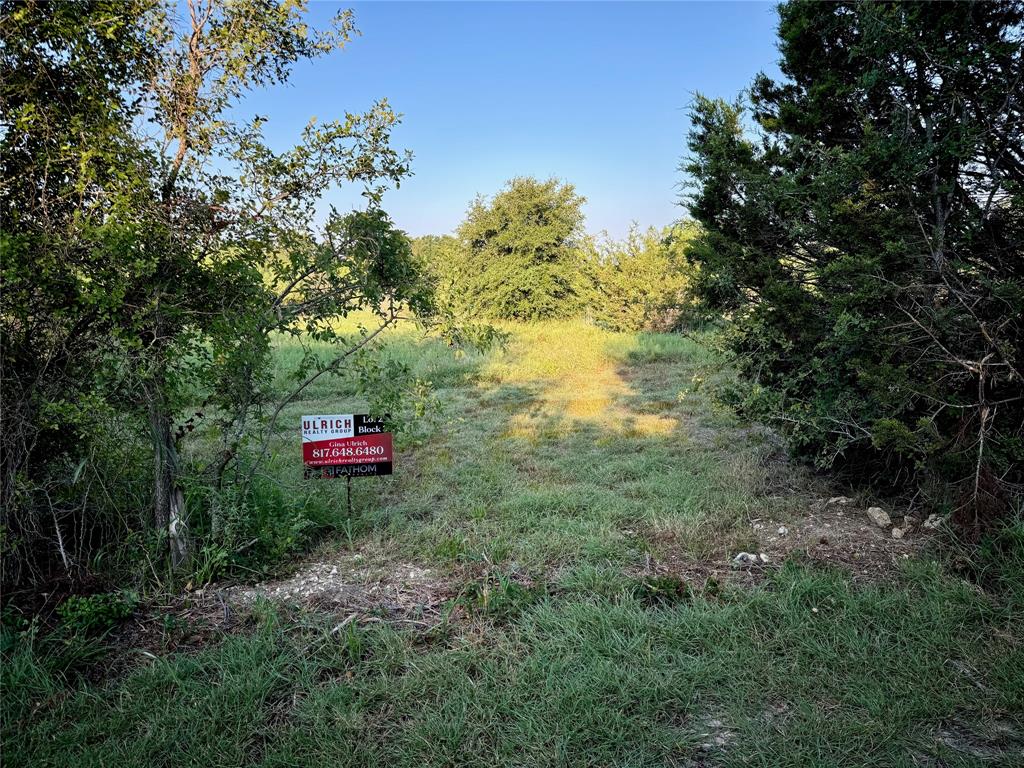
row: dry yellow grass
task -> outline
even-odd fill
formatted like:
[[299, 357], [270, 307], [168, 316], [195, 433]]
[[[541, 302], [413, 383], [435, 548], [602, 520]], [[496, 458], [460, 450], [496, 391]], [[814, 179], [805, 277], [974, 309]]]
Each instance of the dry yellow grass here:
[[506, 429], [506, 435], [529, 438], [562, 434], [579, 429], [582, 425], [594, 425], [614, 434], [637, 436], [669, 435], [679, 425], [675, 418], [652, 414], [638, 414], [624, 404], [637, 394], [624, 376], [624, 358], [636, 344], [635, 334], [615, 334], [574, 321], [531, 326], [517, 327], [508, 350], [490, 362], [482, 377], [486, 387], [497, 384], [526, 386], [538, 391], [535, 407], [512, 417]]

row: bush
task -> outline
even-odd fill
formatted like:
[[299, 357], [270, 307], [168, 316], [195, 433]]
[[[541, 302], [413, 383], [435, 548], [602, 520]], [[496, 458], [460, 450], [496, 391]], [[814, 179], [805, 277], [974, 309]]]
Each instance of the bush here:
[[71, 595], [57, 608], [57, 613], [61, 620], [61, 629], [72, 635], [90, 635], [101, 634], [111, 629], [118, 623], [131, 615], [138, 603], [138, 597], [132, 594], [115, 592], [90, 595]]
[[685, 250], [698, 231], [694, 224], [657, 229], [653, 227], [643, 231], [633, 226], [624, 241], [607, 240], [591, 245], [586, 264], [586, 305], [588, 313], [600, 326], [618, 331], [669, 331], [679, 324], [688, 302], [687, 291], [693, 270], [685, 256]]

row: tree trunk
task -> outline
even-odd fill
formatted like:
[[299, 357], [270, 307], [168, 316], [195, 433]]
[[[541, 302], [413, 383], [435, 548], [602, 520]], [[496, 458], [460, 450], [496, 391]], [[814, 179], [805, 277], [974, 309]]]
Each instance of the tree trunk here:
[[190, 554], [190, 546], [184, 495], [178, 483], [179, 468], [177, 453], [171, 420], [163, 407], [163, 400], [158, 386], [156, 391], [151, 393], [149, 415], [154, 452], [154, 497], [153, 522], [156, 530], [167, 535], [169, 553], [172, 567], [177, 568], [187, 562]]

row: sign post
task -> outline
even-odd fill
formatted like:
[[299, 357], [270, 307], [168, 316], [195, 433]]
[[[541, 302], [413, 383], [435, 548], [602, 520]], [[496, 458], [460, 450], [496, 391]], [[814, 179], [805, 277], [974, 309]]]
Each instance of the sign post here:
[[391, 475], [393, 468], [393, 445], [392, 434], [385, 431], [385, 418], [359, 414], [324, 415], [302, 416], [302, 442], [304, 473], [305, 478], [347, 478], [368, 476]]

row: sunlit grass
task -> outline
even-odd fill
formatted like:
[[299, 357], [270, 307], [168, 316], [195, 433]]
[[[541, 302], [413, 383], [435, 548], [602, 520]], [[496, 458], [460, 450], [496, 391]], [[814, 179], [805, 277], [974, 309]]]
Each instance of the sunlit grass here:
[[678, 425], [678, 419], [633, 411], [627, 405], [628, 398], [637, 394], [626, 378], [624, 368], [640, 348], [644, 335], [612, 333], [578, 322], [559, 322], [516, 327], [508, 354], [493, 360], [482, 370], [481, 381], [483, 385], [524, 385], [537, 389], [537, 403], [530, 411], [517, 414], [510, 420], [506, 434], [511, 437], [548, 437], [589, 424], [597, 425], [613, 433], [637, 436], [670, 434]]

